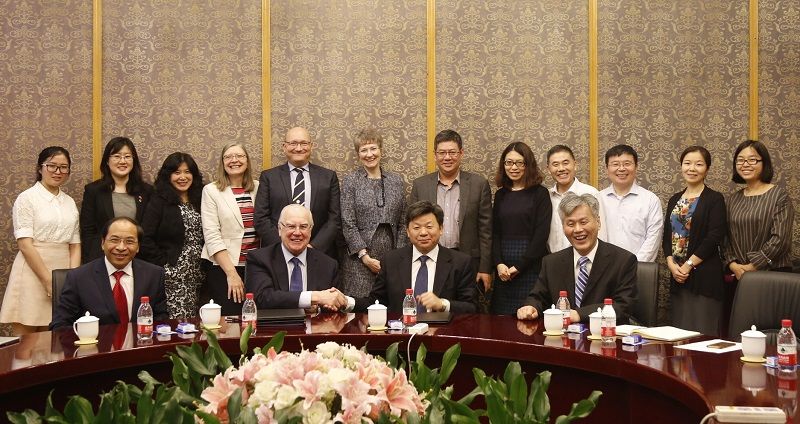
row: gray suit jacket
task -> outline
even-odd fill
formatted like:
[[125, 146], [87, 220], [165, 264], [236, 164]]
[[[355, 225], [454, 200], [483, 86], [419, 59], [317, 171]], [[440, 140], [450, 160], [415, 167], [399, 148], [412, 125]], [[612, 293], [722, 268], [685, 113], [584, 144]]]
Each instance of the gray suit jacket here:
[[[343, 177], [342, 181], [341, 200], [343, 233], [347, 246], [349, 255], [354, 255], [368, 246], [379, 224], [386, 222], [390, 224], [395, 240], [395, 247], [401, 247], [406, 245], [407, 237], [405, 226], [404, 217], [406, 206], [403, 179], [397, 174], [383, 171], [383, 195], [379, 192], [372, 192], [372, 182], [368, 178], [364, 169], [360, 168]], [[377, 205], [383, 203], [382, 207]]]
[[[492, 254], [492, 214], [491, 193], [488, 182], [484, 177], [461, 169], [460, 173], [459, 228], [459, 250], [469, 255], [477, 265], [477, 272], [488, 273], [493, 273]], [[413, 181], [410, 204], [423, 199], [437, 203], [438, 171], [418, 178]]]

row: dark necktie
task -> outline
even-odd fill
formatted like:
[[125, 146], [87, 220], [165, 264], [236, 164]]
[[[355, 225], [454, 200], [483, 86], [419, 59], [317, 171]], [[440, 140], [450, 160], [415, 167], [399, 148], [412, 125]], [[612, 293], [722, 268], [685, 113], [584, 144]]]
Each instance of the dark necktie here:
[[576, 278], [575, 289], [575, 308], [580, 307], [582, 302], [582, 298], [588, 282], [588, 270], [587, 265], [589, 261], [589, 257], [581, 256], [578, 261], [579, 270]]
[[[416, 299], [422, 294], [428, 291], [428, 271], [426, 263], [429, 257], [425, 255], [419, 256], [420, 267], [416, 276], [414, 288], [414, 295]], [[426, 308], [422, 304], [421, 302], [417, 301], [417, 312], [420, 313], [426, 312]]]
[[130, 320], [128, 310], [127, 298], [121, 283], [121, 278], [126, 272], [119, 270], [112, 274], [115, 278], [116, 281], [113, 290], [113, 294], [116, 307], [118, 314], [120, 324], [127, 325]]
[[293, 190], [292, 199], [292, 203], [304, 205], [305, 203], [305, 186], [303, 168], [295, 168], [294, 170], [297, 174], [294, 185]]
[[303, 283], [302, 272], [300, 268], [301, 261], [298, 257], [293, 257], [290, 261], [295, 265], [291, 273], [289, 291], [303, 291]]

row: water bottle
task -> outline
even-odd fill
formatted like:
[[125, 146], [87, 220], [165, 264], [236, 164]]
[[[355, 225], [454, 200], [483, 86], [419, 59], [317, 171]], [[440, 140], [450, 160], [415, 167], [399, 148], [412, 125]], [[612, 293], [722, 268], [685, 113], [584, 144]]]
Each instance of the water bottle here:
[[616, 338], [616, 315], [612, 305], [612, 299], [608, 298], [604, 298], [604, 306], [601, 312], [601, 336], [602, 342], [606, 343], [615, 342]]
[[571, 324], [571, 308], [570, 303], [567, 296], [567, 291], [563, 290], [559, 292], [559, 297], [555, 305], [558, 309], [562, 311], [563, 319], [563, 330], [567, 330], [568, 326]]
[[794, 375], [797, 362], [797, 354], [796, 337], [792, 329], [792, 321], [788, 319], [783, 319], [781, 322], [782, 327], [777, 336], [777, 342], [778, 364], [781, 372], [790, 372]]
[[137, 312], [137, 335], [139, 340], [150, 340], [153, 336], [153, 310], [149, 302], [149, 296], [142, 296], [140, 299], [140, 306]]
[[417, 303], [413, 293], [413, 289], [408, 288], [405, 295], [402, 306], [403, 314], [403, 322], [404, 326], [409, 327], [415, 325], [417, 321]]
[[257, 309], [256, 305], [254, 301], [254, 297], [253, 293], [246, 293], [246, 298], [243, 303], [241, 317], [241, 326], [242, 330], [246, 329], [248, 325], [252, 325], [252, 334], [256, 334], [257, 320]]

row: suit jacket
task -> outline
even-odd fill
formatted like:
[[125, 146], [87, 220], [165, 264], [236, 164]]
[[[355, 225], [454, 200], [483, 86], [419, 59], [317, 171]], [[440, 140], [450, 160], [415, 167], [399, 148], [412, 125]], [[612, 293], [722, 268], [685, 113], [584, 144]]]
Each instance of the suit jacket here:
[[[473, 313], [477, 311], [476, 300], [477, 292], [475, 282], [475, 271], [470, 257], [464, 253], [440, 246], [434, 277], [433, 293], [441, 298], [447, 299], [450, 303], [450, 311], [454, 313]], [[378, 275], [368, 298], [356, 299], [354, 311], [364, 312], [376, 300], [387, 306], [389, 312], [402, 312], [402, 305], [406, 288], [413, 288], [411, 284], [412, 245], [386, 252]]]
[[[301, 291], [289, 291], [289, 275], [280, 242], [248, 252], [245, 273], [245, 281], [246, 291], [254, 294], [254, 299], [259, 309], [276, 309], [297, 308]], [[306, 291], [319, 291], [328, 289], [336, 286], [338, 265], [336, 261], [325, 254], [313, 248], [308, 248], [307, 253], [307, 278]]]
[[185, 235], [185, 229], [179, 206], [170, 202], [161, 195], [155, 192], [146, 208], [141, 225], [144, 231], [144, 235], [138, 257], [157, 265], [163, 266], [167, 264], [175, 265], [182, 249]]
[[[405, 221], [405, 211], [406, 207], [404, 186], [402, 177], [395, 173], [383, 172], [383, 196], [379, 193], [374, 193], [372, 189], [372, 181], [368, 179], [366, 172], [362, 167], [343, 177], [341, 198], [343, 235], [350, 255], [356, 255], [360, 250], [368, 247], [377, 228], [380, 224], [386, 222], [391, 226], [395, 247], [401, 247], [407, 244], [407, 235]], [[383, 201], [383, 207], [378, 206], [378, 201]]]
[[[225, 249], [234, 265], [238, 264], [241, 251], [242, 240], [244, 233], [244, 225], [240, 209], [232, 190], [230, 186], [221, 192], [217, 188], [215, 183], [209, 183], [203, 189], [201, 207], [201, 213], [204, 241], [201, 257], [207, 259], [216, 264], [213, 255]], [[258, 187], [258, 182], [254, 180], [256, 191]], [[255, 193], [251, 193], [254, 199]]]
[[[101, 179], [85, 185], [80, 214], [80, 230], [82, 255], [81, 260], [84, 264], [103, 256], [101, 245], [101, 234], [103, 226], [111, 219], [115, 217], [111, 191], [104, 181]], [[145, 183], [142, 187], [142, 193], [134, 195], [136, 206], [136, 221], [141, 223], [145, 208], [153, 192], [153, 187]]]
[[[459, 212], [459, 251], [464, 252], [472, 258], [477, 265], [477, 272], [488, 273], [493, 273], [492, 254], [492, 214], [491, 191], [487, 180], [479, 175], [461, 170], [459, 180], [460, 187]], [[410, 204], [423, 199], [437, 204], [438, 171], [418, 178], [413, 181]]]
[[[309, 176], [311, 183], [311, 211], [314, 222], [311, 241], [313, 247], [327, 254], [332, 258], [337, 258], [337, 242], [341, 236], [340, 199], [340, 190], [338, 178], [334, 171], [309, 163]], [[261, 173], [255, 201], [254, 224], [263, 246], [269, 245], [280, 241], [277, 226], [281, 210], [290, 203], [292, 196], [290, 173], [288, 165], [284, 163]]]
[[[56, 328], [72, 326], [73, 322], [88, 311], [94, 316], [99, 317], [99, 325], [112, 324], [119, 324], [119, 316], [117, 312], [109, 277], [103, 257], [94, 260], [67, 273], [59, 303], [49, 327], [51, 330]], [[168, 318], [164, 282], [164, 271], [162, 267], [151, 264], [135, 258], [132, 264], [134, 283], [134, 291], [130, 316], [130, 322], [136, 322], [136, 315], [140, 305], [140, 296], [149, 296], [155, 320], [163, 320]]]
[[544, 257], [538, 278], [524, 304], [534, 306], [540, 314], [556, 302], [560, 290], [567, 290], [570, 302], [581, 317], [581, 322], [589, 322], [589, 314], [602, 307], [604, 298], [612, 298], [618, 324], [624, 324], [628, 322], [632, 304], [636, 301], [637, 295], [636, 283], [638, 262], [636, 256], [624, 249], [598, 239], [599, 245], [596, 252], [582, 300], [582, 306], [578, 308], [574, 307], [575, 293], [575, 269], [572, 246]]
[[[691, 219], [686, 260], [694, 254], [704, 260], [691, 271], [687, 280], [682, 284], [678, 284], [670, 275], [672, 290], [681, 289], [689, 290], [693, 293], [721, 300], [724, 292], [723, 281], [723, 266], [719, 249], [727, 233], [727, 214], [725, 202], [723, 195], [706, 186], [699, 196], [698, 202]], [[672, 211], [685, 190], [672, 195], [668, 202], [665, 214], [662, 246], [665, 257], [672, 256], [672, 230], [671, 215]]]

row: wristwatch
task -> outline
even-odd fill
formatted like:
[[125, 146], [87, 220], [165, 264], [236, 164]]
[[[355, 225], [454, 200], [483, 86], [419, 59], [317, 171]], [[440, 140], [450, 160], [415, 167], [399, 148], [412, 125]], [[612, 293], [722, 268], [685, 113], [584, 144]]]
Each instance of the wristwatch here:
[[688, 259], [684, 262], [687, 264], [691, 267], [694, 268], [694, 264], [692, 260], [690, 259]]
[[365, 249], [358, 253], [358, 259], [361, 259], [368, 254], [367, 250]]

